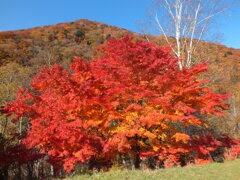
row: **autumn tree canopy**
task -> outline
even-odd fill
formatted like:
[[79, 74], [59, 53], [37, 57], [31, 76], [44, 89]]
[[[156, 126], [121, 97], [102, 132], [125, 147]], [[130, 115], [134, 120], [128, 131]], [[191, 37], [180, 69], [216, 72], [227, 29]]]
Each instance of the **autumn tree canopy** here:
[[91, 159], [112, 161], [118, 154], [123, 156], [131, 154], [135, 159], [135, 166], [138, 167], [141, 156], [152, 154], [160, 159], [168, 152], [180, 153], [189, 151], [189, 141], [192, 137], [182, 130], [190, 125], [203, 126], [207, 125], [203, 118], [207, 115], [223, 115], [222, 110], [228, 106], [221, 101], [229, 95], [216, 94], [204, 86], [205, 81], [198, 80], [199, 74], [207, 70], [205, 64], [199, 64], [191, 68], [178, 69], [178, 59], [170, 54], [170, 48], [163, 48], [150, 42], [138, 41], [126, 36], [120, 40], [110, 39], [106, 44], [99, 47], [97, 55], [89, 62], [76, 57], [70, 65], [70, 70], [66, 70], [57, 64], [52, 67], [43, 68], [33, 79], [30, 90], [21, 89], [18, 93], [16, 100], [6, 106], [10, 114], [15, 114], [15, 120], [27, 116], [32, 124], [23, 143], [30, 147], [38, 147], [41, 151], [57, 161], [61, 161], [67, 171], [73, 170], [75, 162], [84, 163]]

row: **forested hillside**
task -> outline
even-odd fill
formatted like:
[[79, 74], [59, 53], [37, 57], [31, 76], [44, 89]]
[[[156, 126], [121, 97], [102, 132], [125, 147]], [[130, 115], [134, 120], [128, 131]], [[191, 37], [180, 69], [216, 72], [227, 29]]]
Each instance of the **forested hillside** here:
[[[97, 22], [86, 20], [79, 20], [73, 22], [47, 26], [15, 31], [0, 32], [0, 60], [1, 68], [0, 100], [1, 107], [6, 103], [15, 98], [16, 91], [21, 87], [28, 87], [31, 77], [38, 72], [39, 68], [46, 66], [51, 66], [57, 63], [67, 67], [68, 63], [72, 61], [74, 56], [83, 57], [86, 61], [90, 61], [92, 55], [96, 55], [94, 49], [99, 45], [104, 43], [109, 37], [117, 38], [122, 37], [125, 33], [138, 39], [149, 40], [163, 46], [167, 45], [163, 38], [146, 34], [142, 35], [127, 30]], [[232, 95], [228, 101], [232, 106], [229, 117], [221, 123], [222, 128], [235, 135], [240, 132], [240, 121], [238, 116], [240, 112], [240, 97], [239, 93], [240, 87], [240, 50], [231, 48], [218, 44], [202, 41], [199, 43], [199, 50], [194, 55], [195, 62], [205, 62], [209, 64], [209, 71], [204, 74], [204, 78], [211, 81], [206, 85], [210, 87], [217, 93], [229, 93]]]
[[[45, 162], [44, 158], [38, 161], [38, 165], [29, 163], [43, 156], [34, 150], [26, 149], [17, 143], [21, 141], [22, 136], [28, 131], [32, 124], [25, 118], [20, 117], [20, 121], [11, 122], [13, 115], [9, 115], [3, 107], [13, 100], [17, 97], [17, 92], [20, 88], [24, 88], [32, 95], [41, 96], [41, 88], [47, 88], [48, 84], [40, 83], [46, 80], [42, 77], [48, 77], [47, 73], [49, 69], [45, 69], [46, 75], [38, 76], [32, 84], [35, 88], [30, 87], [32, 79], [39, 71], [43, 67], [52, 67], [55, 72], [66, 72], [53, 64], [59, 64], [71, 74], [74, 68], [79, 73], [83, 73], [83, 80], [87, 73], [88, 66], [86, 62], [91, 62], [92, 58], [96, 59], [103, 56], [101, 52], [95, 50], [101, 45], [105, 45], [108, 39], [120, 39], [124, 37], [132, 36], [131, 42], [136, 43], [130, 45], [134, 46], [140, 45], [135, 50], [137, 51], [145, 46], [154, 49], [158, 49], [152, 44], [145, 44], [142, 41], [138, 44], [139, 40], [149, 41], [164, 47], [166, 44], [163, 37], [159, 37], [146, 34], [139, 34], [120, 28], [93, 21], [85, 20], [80, 20], [72, 22], [15, 31], [0, 32], [0, 106], [2, 107], [0, 113], [0, 143], [3, 145], [0, 148], [0, 160], [4, 161], [0, 173], [0, 179], [5, 172], [9, 172], [10, 167], [14, 169], [15, 162], [21, 162], [27, 170], [29, 177], [36, 166], [43, 171], [35, 171], [35, 177], [40, 174], [54, 176], [54, 168]], [[202, 62], [208, 64], [208, 71], [203, 73], [196, 82], [206, 79], [210, 81], [200, 85], [203, 90], [199, 95], [203, 95], [207, 88], [213, 90], [213, 92], [221, 94], [230, 94], [230, 98], [223, 100], [231, 106], [226, 110], [227, 114], [221, 117], [216, 116], [204, 117], [209, 124], [209, 128], [204, 128], [200, 129], [191, 127], [185, 131], [190, 131], [190, 136], [196, 133], [204, 135], [192, 141], [192, 144], [202, 142], [207, 143], [213, 141], [214, 149], [209, 148], [208, 155], [210, 151], [216, 150], [218, 146], [216, 142], [224, 141], [225, 144], [229, 139], [221, 139], [219, 134], [226, 133], [231, 137], [240, 140], [240, 49], [229, 48], [223, 45], [204, 41], [200, 41], [198, 50], [194, 55], [194, 65]], [[31, 104], [32, 102], [24, 102], [28, 99], [20, 99], [22, 103], [16, 105], [17, 101], [12, 106], [12, 112], [19, 110], [15, 107], [20, 107], [19, 112], [24, 110], [27, 115], [25, 103]], [[139, 87], [145, 86], [154, 92], [156, 78], [148, 82], [144, 81], [141, 85], [134, 87], [135, 91]], [[105, 114], [97, 108], [91, 115], [96, 119], [111, 115], [112, 111]], [[195, 73], [196, 77], [204, 68], [200, 66], [194, 70], [190, 70], [186, 76], [191, 81]], [[212, 97], [209, 97], [209, 103], [217, 102], [216, 106], [223, 107], [219, 102], [224, 98], [213, 93]], [[145, 102], [144, 97], [141, 92], [137, 92], [141, 97], [139, 101], [127, 101], [124, 103], [137, 104], [143, 106]], [[204, 108], [204, 104], [208, 103], [205, 98], [203, 102], [196, 98], [193, 102], [195, 108]], [[168, 112], [172, 115], [181, 116], [183, 119], [189, 116], [184, 113], [180, 114], [181, 108], [179, 105], [179, 111], [175, 109]], [[171, 59], [164, 48], [158, 50], [162, 57], [167, 59]], [[199, 121], [188, 123], [193, 126], [199, 124], [204, 125], [199, 114], [195, 114]], [[114, 54], [114, 47], [106, 47], [102, 50], [110, 55]], [[190, 138], [177, 133], [180, 137], [172, 136], [178, 144], [184, 138]], [[95, 89], [99, 89], [93, 92], [98, 94], [101, 90], [106, 91], [99, 84], [93, 84]], [[114, 106], [117, 113], [125, 108], [113, 103], [107, 106]], [[175, 78], [181, 82], [187, 79], [183, 78], [182, 72], [178, 72], [179, 76]], [[104, 137], [108, 132], [104, 127], [100, 126], [103, 132], [99, 137]], [[114, 120], [109, 126], [117, 127], [120, 123]], [[193, 85], [188, 87], [195, 93], [196, 86], [194, 79]], [[123, 42], [112, 42], [112, 44], [120, 47], [124, 43], [124, 39]], [[167, 68], [163, 68], [167, 75], [172, 76], [171, 71]], [[147, 79], [146, 74], [134, 71], [134, 75], [138, 74]], [[79, 70], [78, 67], [81, 62], [86, 71]], [[147, 61], [152, 61], [157, 55], [148, 53], [152, 56]], [[93, 134], [98, 132], [94, 126], [90, 128]], [[73, 76], [71, 82], [79, 83], [78, 79]], [[118, 81], [113, 72], [108, 73], [114, 77], [114, 83]], [[186, 88], [185, 85], [177, 85], [176, 89]], [[212, 111], [215, 115], [218, 110], [209, 108], [208, 111]], [[71, 157], [68, 162], [64, 155], [64, 160], [72, 166]], [[51, 157], [47, 160], [58, 167], [58, 165], [55, 161], [51, 162]], [[102, 68], [93, 62], [91, 67]], [[116, 55], [122, 57], [126, 57], [120, 53], [117, 50]], [[153, 100], [154, 108], [158, 106], [157, 101]], [[208, 134], [210, 132], [219, 140], [216, 140]], [[82, 62], [75, 57], [81, 57], [86, 61]], [[177, 71], [176, 67], [171, 64], [167, 65]], [[122, 84], [117, 88], [120, 89], [127, 80], [123, 80]], [[178, 96], [176, 101], [183, 97], [183, 102], [186, 96]], [[93, 109], [99, 105], [94, 103], [90, 109]], [[72, 152], [75, 153], [77, 147], [73, 145]], [[135, 59], [141, 68], [141, 60]], [[127, 120], [129, 115], [127, 111], [124, 118]], [[67, 124], [72, 122], [71, 118], [66, 120]], [[127, 47], [124, 52], [131, 54]], [[58, 104], [64, 103], [60, 97]], [[107, 81], [105, 87], [111, 88]], [[49, 97], [56, 92], [49, 92]], [[46, 139], [42, 141], [47, 144], [49, 143]], [[64, 169], [72, 170], [73, 166]], [[120, 128], [116, 128], [113, 132], [117, 132]], [[87, 166], [91, 167], [91, 162], [89, 161]], [[139, 58], [136, 54], [133, 54], [133, 57]], [[127, 73], [130, 67], [124, 69]], [[96, 71], [91, 76], [96, 77]], [[49, 146], [40, 145], [47, 149]], [[59, 177], [64, 173], [58, 172]], [[186, 100], [191, 94], [190, 92], [186, 97]], [[107, 62], [112, 65], [116, 62]], [[36, 88], [40, 90], [39, 92], [35, 92]], [[35, 103], [40, 107], [44, 105]], [[174, 83], [168, 83], [175, 87]], [[154, 131], [154, 127], [148, 131]], [[63, 153], [69, 153], [67, 149]], [[73, 63], [74, 58], [78, 60]], [[161, 87], [164, 92], [166, 88]], [[131, 125], [124, 123], [127, 127]], [[73, 64], [69, 68], [69, 63]], [[55, 78], [59, 78], [58, 73]], [[26, 98], [30, 94], [25, 94]], [[37, 98], [32, 101], [37, 102]], [[14, 163], [10, 162], [14, 158]], [[106, 59], [111, 61], [113, 58]], [[104, 73], [101, 77], [105, 78]], [[50, 81], [53, 77], [49, 76]], [[146, 55], [142, 57], [149, 58]], [[104, 64], [104, 58], [101, 62]], [[88, 117], [87, 111], [85, 117]], [[61, 160], [62, 156], [58, 155]], [[149, 99], [153, 98], [149, 95]], [[42, 122], [42, 126], [46, 122]], [[142, 69], [138, 68], [139, 72]], [[41, 84], [38, 87], [37, 83]], [[108, 96], [111, 97], [111, 92]], [[87, 130], [90, 135], [90, 130]], [[149, 132], [147, 137], [150, 137]], [[128, 43], [129, 39], [126, 37]], [[170, 131], [172, 127], [169, 126]], [[18, 136], [15, 136], [17, 132]], [[149, 142], [144, 143], [149, 144]]]

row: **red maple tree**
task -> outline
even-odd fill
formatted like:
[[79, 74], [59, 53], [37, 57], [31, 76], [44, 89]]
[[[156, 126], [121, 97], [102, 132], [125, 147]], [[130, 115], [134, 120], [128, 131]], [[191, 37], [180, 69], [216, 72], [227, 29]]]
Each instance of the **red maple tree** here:
[[120, 40], [110, 39], [106, 44], [99, 47], [97, 55], [89, 63], [80, 58], [75, 58], [74, 62], [70, 64], [70, 70], [65, 70], [57, 64], [52, 67], [43, 68], [34, 78], [31, 85], [31, 90], [20, 90], [16, 99], [5, 108], [11, 113], [16, 113], [15, 119], [25, 116], [29, 118], [31, 126], [24, 143], [31, 147], [38, 147], [42, 152], [63, 162], [64, 168], [68, 171], [72, 170], [76, 162], [85, 162], [91, 159], [101, 159], [110, 160], [119, 155], [125, 155], [132, 154], [135, 160], [135, 167], [138, 168], [140, 163], [140, 155], [145, 154], [153, 154], [161, 159], [164, 152], [186, 152], [190, 136], [180, 129], [190, 125], [201, 126], [207, 125], [204, 119], [196, 115], [196, 113], [203, 115], [223, 115], [222, 110], [228, 106], [221, 101], [229, 96], [216, 94], [202, 85], [207, 81], [198, 80], [199, 74], [207, 70], [205, 64], [199, 64], [192, 68], [179, 70], [177, 63], [177, 59], [170, 54], [170, 48], [162, 48], [151, 42], [139, 41], [135, 42], [133, 38], [126, 36]]

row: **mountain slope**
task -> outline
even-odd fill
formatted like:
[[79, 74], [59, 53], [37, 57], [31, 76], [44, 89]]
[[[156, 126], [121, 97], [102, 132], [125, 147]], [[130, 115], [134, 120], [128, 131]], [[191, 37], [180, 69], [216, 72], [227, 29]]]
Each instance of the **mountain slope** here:
[[[15, 31], [0, 32], [0, 105], [3, 105], [14, 98], [18, 88], [23, 87], [27, 88], [32, 77], [42, 66], [51, 66], [56, 62], [67, 68], [69, 62], [73, 60], [73, 56], [79, 56], [88, 61], [96, 54], [94, 50], [98, 45], [102, 44], [110, 37], [119, 38], [126, 34], [133, 36], [137, 39], [148, 40], [152, 41], [162, 46], [166, 45], [163, 37], [159, 37], [148, 35], [142, 35], [120, 28], [93, 21], [85, 20], [80, 20], [72, 22], [59, 24]], [[229, 93], [233, 95], [228, 101], [232, 106], [229, 111], [231, 113], [225, 118], [232, 119], [228, 124], [223, 125], [225, 130], [234, 133], [240, 133], [240, 118], [239, 120], [240, 106], [240, 49], [228, 48], [220, 44], [201, 41], [198, 50], [194, 55], [195, 62], [205, 62], [209, 63], [209, 71], [202, 77], [211, 80], [207, 85], [211, 87], [215, 92], [224, 93]]]

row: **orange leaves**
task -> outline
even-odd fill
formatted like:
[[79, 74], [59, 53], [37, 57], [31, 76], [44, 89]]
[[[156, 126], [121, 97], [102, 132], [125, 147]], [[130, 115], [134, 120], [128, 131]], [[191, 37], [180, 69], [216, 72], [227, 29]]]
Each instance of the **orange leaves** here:
[[176, 142], [180, 142], [181, 141], [185, 143], [186, 143], [190, 140], [190, 136], [186, 134], [182, 133], [177, 133], [172, 137], [174, 138]]
[[[148, 42], [141, 41], [133, 42], [133, 38], [125, 36], [120, 40], [111, 39], [99, 48], [100, 55], [89, 62], [75, 57], [74, 62], [70, 64], [70, 70], [65, 70], [58, 65], [48, 68], [44, 68], [34, 77], [30, 91], [22, 91], [16, 100], [7, 107], [10, 113], [16, 113], [17, 117], [27, 116], [32, 124], [25, 142], [32, 146], [38, 147], [49, 155], [62, 159], [65, 168], [68, 172], [73, 168], [75, 163], [79, 161], [83, 163], [92, 158], [112, 158], [120, 154], [138, 154], [144, 152], [154, 152], [157, 157], [163, 149], [167, 155], [171, 152], [175, 153], [186, 152], [189, 136], [175, 127], [177, 123], [181, 126], [196, 125], [205, 125], [205, 122], [196, 113], [206, 113], [219, 115], [226, 106], [221, 103], [226, 96], [215, 94], [206, 88], [199, 86], [204, 82], [197, 80], [198, 74], [206, 70], [206, 64], [198, 65], [190, 69], [179, 70], [176, 58], [169, 54], [169, 50]], [[199, 152], [203, 147], [198, 147]]]
[[156, 138], [156, 135], [155, 134], [148, 131], [144, 133], [143, 136], [147, 138], [152, 139]]

